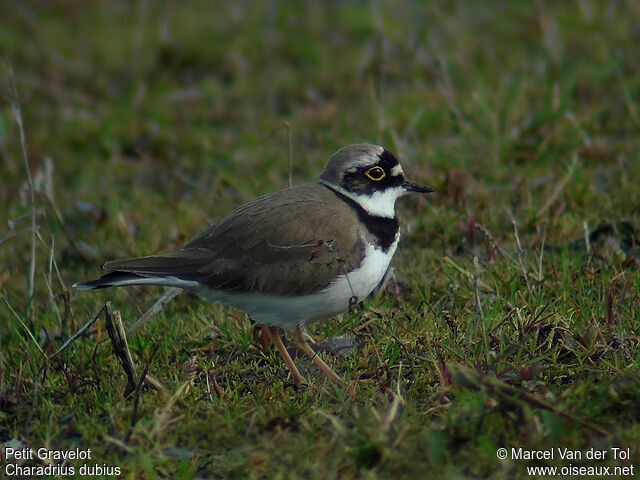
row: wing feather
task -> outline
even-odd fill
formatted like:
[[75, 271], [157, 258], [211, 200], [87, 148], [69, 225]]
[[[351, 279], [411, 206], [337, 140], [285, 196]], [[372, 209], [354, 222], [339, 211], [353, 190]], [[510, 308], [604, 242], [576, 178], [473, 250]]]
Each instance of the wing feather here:
[[357, 267], [362, 261], [364, 250], [356, 214], [349, 205], [342, 201], [336, 202], [336, 194], [322, 184], [314, 183], [292, 188], [261, 197], [241, 207], [220, 222], [201, 233], [179, 250], [161, 255], [108, 262], [103, 266], [106, 270], [127, 272], [148, 276], [173, 276], [183, 280], [195, 280], [211, 288], [234, 292], [251, 291], [285, 296], [308, 294], [326, 287], [338, 275]]

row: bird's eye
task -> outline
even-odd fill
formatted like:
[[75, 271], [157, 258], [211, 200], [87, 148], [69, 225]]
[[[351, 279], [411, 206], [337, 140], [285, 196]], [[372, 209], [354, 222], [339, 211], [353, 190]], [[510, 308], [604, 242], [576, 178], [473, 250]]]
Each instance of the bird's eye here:
[[365, 172], [365, 175], [370, 179], [374, 181], [379, 181], [383, 179], [386, 175], [384, 169], [378, 166], [374, 166]]

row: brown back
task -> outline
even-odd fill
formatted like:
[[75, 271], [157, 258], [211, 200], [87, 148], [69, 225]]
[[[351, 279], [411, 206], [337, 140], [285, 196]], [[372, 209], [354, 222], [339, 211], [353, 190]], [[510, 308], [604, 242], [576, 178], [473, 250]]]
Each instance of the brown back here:
[[179, 250], [162, 255], [107, 262], [104, 269], [156, 276], [173, 276], [187, 280], [195, 280], [214, 289], [236, 292], [255, 292], [287, 296], [313, 293], [327, 286], [336, 276], [357, 267], [363, 259], [365, 245], [361, 239], [366, 233], [360, 231], [357, 216], [352, 207], [337, 197], [336, 193], [320, 183], [310, 183], [260, 197], [240, 207], [220, 222], [201, 233]]

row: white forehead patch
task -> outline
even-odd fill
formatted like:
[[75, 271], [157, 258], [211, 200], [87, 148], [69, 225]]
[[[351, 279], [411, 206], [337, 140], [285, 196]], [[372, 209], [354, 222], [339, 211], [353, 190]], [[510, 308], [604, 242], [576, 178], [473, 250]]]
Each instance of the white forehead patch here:
[[402, 173], [404, 173], [400, 164], [398, 164], [392, 168], [390, 172], [391, 176], [396, 176]]

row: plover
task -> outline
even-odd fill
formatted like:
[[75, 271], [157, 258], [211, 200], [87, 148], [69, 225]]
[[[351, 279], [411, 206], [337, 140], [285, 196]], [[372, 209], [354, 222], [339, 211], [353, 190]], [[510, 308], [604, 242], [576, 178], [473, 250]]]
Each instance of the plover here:
[[399, 223], [395, 210], [395, 200], [408, 193], [428, 193], [434, 190], [407, 180], [396, 157], [383, 147], [365, 143], [347, 145], [332, 155], [318, 181], [305, 184], [262, 196], [241, 206], [218, 223], [208, 228], [178, 250], [162, 254], [107, 262], [101, 267], [109, 272], [99, 279], [74, 285], [79, 290], [90, 290], [116, 286], [153, 285], [176, 287], [196, 292], [209, 301], [230, 304], [244, 311], [257, 322], [268, 326], [268, 332], [297, 381], [305, 381], [282, 343], [278, 328], [294, 329], [294, 343], [333, 380], [340, 384], [340, 379], [307, 344], [301, 327], [310, 322], [330, 317], [346, 310], [369, 295], [384, 277], [400, 239]]

